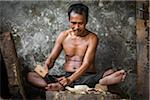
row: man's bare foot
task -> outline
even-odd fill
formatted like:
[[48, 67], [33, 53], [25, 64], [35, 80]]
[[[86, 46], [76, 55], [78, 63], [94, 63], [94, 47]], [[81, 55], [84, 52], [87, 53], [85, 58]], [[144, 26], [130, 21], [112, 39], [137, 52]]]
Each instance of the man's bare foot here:
[[104, 72], [103, 77], [107, 76], [115, 72], [111, 69], [108, 69], [108, 70]]
[[64, 90], [64, 88], [61, 84], [57, 82], [58, 83], [52, 83], [48, 84], [46, 88], [45, 89], [49, 91], [57, 91]]
[[101, 79], [100, 79], [99, 83], [103, 85], [110, 85], [119, 83], [123, 81], [124, 81], [124, 80], [126, 76], [126, 72], [124, 70], [121, 70], [117, 71], [112, 74], [105, 77]]
[[125, 72], [124, 72], [122, 77], [122, 81], [124, 81], [126, 77], [127, 73]]

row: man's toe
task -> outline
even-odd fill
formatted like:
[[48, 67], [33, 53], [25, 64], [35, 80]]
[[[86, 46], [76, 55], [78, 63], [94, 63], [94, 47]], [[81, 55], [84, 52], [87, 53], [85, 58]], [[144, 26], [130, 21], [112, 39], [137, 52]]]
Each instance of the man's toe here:
[[124, 81], [126, 77], [126, 72], [125, 72], [122, 77], [122, 81]]

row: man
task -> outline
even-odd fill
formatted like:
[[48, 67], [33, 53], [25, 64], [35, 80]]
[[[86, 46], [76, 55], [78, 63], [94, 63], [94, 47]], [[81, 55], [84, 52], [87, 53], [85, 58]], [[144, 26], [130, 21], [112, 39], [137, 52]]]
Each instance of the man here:
[[66, 60], [64, 65], [64, 69], [66, 73], [63, 77], [57, 78], [58, 82], [48, 84], [46, 81], [37, 74], [31, 71], [28, 75], [28, 80], [34, 85], [38, 87], [43, 87], [48, 90], [63, 90], [65, 86], [73, 86], [79, 84], [85, 84], [89, 86], [90, 87], [94, 87], [99, 81], [101, 85], [109, 85], [118, 83], [122, 81], [125, 77], [125, 71], [123, 70], [118, 71], [114, 72], [110, 69], [106, 71], [103, 75], [100, 73], [96, 73], [95, 67], [93, 63], [95, 58], [96, 49], [99, 41], [97, 35], [94, 33], [86, 29], [86, 25], [88, 21], [88, 8], [86, 5], [79, 3], [70, 6], [68, 10], [69, 21], [70, 25], [70, 29], [67, 30], [61, 33], [60, 34], [57, 39], [55, 43], [55, 45], [51, 53], [47, 59], [44, 67], [47, 73], [49, 69], [53, 67], [55, 61], [61, 52], [63, 50], [64, 50], [66, 57], [65, 55]]

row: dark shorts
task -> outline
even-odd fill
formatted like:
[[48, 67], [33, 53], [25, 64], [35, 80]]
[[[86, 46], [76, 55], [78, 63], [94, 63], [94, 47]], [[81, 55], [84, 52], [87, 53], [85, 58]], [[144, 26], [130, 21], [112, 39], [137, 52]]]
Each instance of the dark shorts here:
[[45, 80], [47, 84], [52, 83], [59, 82], [57, 81], [57, 77], [61, 77], [60, 76], [56, 76], [47, 74], [44, 78], [44, 80]]
[[[86, 73], [80, 77], [78, 78], [80, 79], [78, 79], [69, 85], [71, 87], [73, 87], [75, 85], [86, 85], [90, 87], [94, 87], [99, 81], [100, 80], [102, 75], [99, 73], [94, 73], [88, 72]], [[63, 76], [49, 75], [45, 75], [47, 76], [43, 79], [48, 83], [53, 83], [57, 82], [57, 79], [55, 79]], [[66, 72], [64, 76], [67, 77], [71, 76], [73, 73], [70, 72]]]
[[[102, 75], [99, 74], [101, 73], [94, 73], [88, 72], [86, 73], [80, 77], [78, 78], [80, 79], [78, 79], [68, 86], [74, 87], [72, 86], [77, 85], [86, 85], [90, 87], [95, 87], [96, 84], [99, 83], [99, 79], [100, 80]], [[68, 77], [74, 73], [66, 72], [65, 76]]]
[[[97, 74], [91, 73], [86, 73], [80, 77], [78, 78], [80, 79], [78, 79], [68, 86], [73, 87], [75, 86], [73, 85], [86, 85], [92, 88], [92, 87], [96, 87], [95, 86], [99, 81], [101, 78], [102, 74], [100, 73], [95, 73]], [[32, 87], [31, 86], [29, 93], [30, 94], [32, 94], [31, 97], [35, 96], [35, 97], [42, 94], [45, 94], [45, 90], [43, 89]], [[57, 82], [57, 78], [62, 77], [62, 76], [54, 75], [45, 75], [47, 76], [43, 79], [48, 83], [53, 83]], [[74, 73], [67, 72], [66, 71], [65, 75], [62, 75], [66, 77], [72, 76], [71, 75]]]

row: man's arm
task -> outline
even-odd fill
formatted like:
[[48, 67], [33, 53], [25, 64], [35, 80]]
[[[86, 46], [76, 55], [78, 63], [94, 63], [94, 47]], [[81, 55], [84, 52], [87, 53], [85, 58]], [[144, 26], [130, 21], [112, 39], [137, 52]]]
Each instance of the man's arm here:
[[60, 34], [56, 40], [55, 45], [52, 51], [49, 56], [45, 62], [45, 68], [47, 72], [49, 67], [50, 68], [53, 67], [55, 61], [58, 57], [62, 50], [62, 44], [64, 37], [65, 32], [64, 32], [60, 33]]

